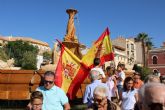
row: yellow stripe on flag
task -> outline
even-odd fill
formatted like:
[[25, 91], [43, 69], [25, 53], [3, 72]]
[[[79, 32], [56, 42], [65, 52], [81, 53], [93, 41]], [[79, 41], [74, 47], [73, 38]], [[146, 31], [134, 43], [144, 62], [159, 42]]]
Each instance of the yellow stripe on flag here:
[[80, 67], [81, 66], [80, 61], [70, 50], [65, 47], [64, 49], [65, 51], [63, 52], [62, 59], [62, 68], [63, 66], [62, 71], [62, 80], [63, 80], [61, 88], [67, 93], [67, 92], [72, 81], [75, 77], [77, 72], [78, 72], [78, 71]]
[[[105, 60], [101, 62], [104, 63], [104, 61], [109, 61], [114, 59], [112, 49], [112, 43], [110, 41], [109, 32], [108, 28], [107, 28], [98, 39], [89, 50], [86, 55], [83, 56], [82, 61], [82, 62], [88, 66], [91, 66], [93, 63], [94, 58], [102, 58], [101, 60]], [[106, 58], [103, 58], [104, 56]], [[109, 55], [109, 59], [108, 57]]]

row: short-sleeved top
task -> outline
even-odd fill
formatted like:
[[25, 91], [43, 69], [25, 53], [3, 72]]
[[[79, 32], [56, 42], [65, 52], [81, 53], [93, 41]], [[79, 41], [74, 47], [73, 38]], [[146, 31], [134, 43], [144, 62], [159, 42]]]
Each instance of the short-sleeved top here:
[[127, 110], [134, 109], [134, 106], [136, 102], [135, 95], [137, 92], [137, 90], [135, 89], [133, 90], [131, 90], [127, 92], [128, 91], [122, 91], [122, 110]]
[[101, 82], [101, 80], [96, 80], [94, 81], [90, 84], [86, 86], [86, 88], [83, 99], [83, 103], [87, 103], [88, 107], [89, 106], [94, 102], [93, 99], [94, 99], [93, 96], [94, 89], [98, 86], [102, 86], [107, 88], [107, 97], [108, 95], [108, 88], [106, 84]]
[[123, 85], [124, 79], [125, 81], [125, 74], [122, 70], [119, 74], [118, 72], [118, 77], [122, 78], [123, 80], [123, 81], [119, 80], [117, 81], [117, 85]]
[[37, 90], [38, 91], [42, 92], [43, 96], [43, 103], [42, 110], [63, 110], [63, 105], [67, 103], [68, 103], [68, 98], [65, 93], [62, 89], [56, 86], [54, 86], [50, 89], [49, 90], [45, 89], [42, 85], [41, 87], [38, 87]]
[[111, 97], [115, 97], [116, 95], [115, 96], [115, 91], [114, 87], [115, 85], [113, 79], [114, 81], [114, 77], [112, 75], [110, 78], [109, 76], [106, 83], [108, 87], [108, 91], [109, 95], [108, 99], [111, 100]]

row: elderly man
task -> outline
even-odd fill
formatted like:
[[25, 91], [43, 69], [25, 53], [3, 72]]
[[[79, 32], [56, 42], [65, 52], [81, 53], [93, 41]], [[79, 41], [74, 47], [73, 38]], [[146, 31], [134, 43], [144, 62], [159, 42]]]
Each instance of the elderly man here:
[[165, 110], [165, 85], [164, 85], [160, 83], [148, 83], [146, 84], [140, 89], [139, 94], [139, 100], [140, 110]]
[[[102, 73], [101, 75], [100, 71], [96, 70], [91, 70], [90, 72], [90, 76], [92, 83], [86, 86], [86, 88], [83, 99], [83, 103], [87, 104], [88, 106], [88, 107], [94, 102], [93, 99], [93, 92], [96, 86], [102, 86], [107, 88], [108, 89], [108, 87], [106, 86], [107, 85], [101, 82], [102, 75], [101, 77]], [[107, 95], [108, 97], [108, 92]]]
[[54, 77], [55, 77], [53, 72], [49, 71], [47, 71], [46, 73], [45, 71], [44, 78], [44, 86], [38, 87], [37, 90], [38, 91], [42, 92], [43, 96], [43, 105], [42, 109], [45, 110], [68, 110], [70, 109], [70, 105], [69, 105], [67, 96], [66, 95], [63, 90], [58, 87], [54, 85]]

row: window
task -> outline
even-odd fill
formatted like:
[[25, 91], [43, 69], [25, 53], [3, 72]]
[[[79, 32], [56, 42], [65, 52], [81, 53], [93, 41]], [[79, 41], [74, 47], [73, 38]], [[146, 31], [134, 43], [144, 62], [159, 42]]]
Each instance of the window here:
[[127, 44], [127, 48], [129, 48], [129, 44]]
[[129, 56], [129, 51], [127, 51], [127, 55]]
[[131, 44], [131, 50], [134, 50], [134, 44]]
[[153, 64], [157, 64], [157, 60], [158, 60], [156, 56], [153, 56]]

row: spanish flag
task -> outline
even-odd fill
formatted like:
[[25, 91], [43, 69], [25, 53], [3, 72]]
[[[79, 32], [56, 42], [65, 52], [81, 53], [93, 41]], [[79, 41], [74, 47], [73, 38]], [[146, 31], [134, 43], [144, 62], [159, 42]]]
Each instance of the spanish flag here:
[[57, 66], [55, 74], [55, 84], [59, 87], [63, 89], [67, 95], [70, 100], [74, 99], [78, 90], [85, 79], [88, 75], [90, 70], [90, 68], [93, 64], [93, 60], [97, 57], [101, 59], [101, 61], [102, 65], [105, 61], [109, 61], [114, 59], [114, 56], [112, 51], [112, 47], [109, 36], [109, 32], [108, 27], [94, 44], [85, 56], [81, 60], [76, 56], [66, 47], [61, 43], [61, 52], [58, 64], [57, 65]]
[[55, 76], [55, 83], [58, 87], [62, 88], [67, 95], [70, 100], [71, 98], [71, 100], [75, 98], [77, 92], [84, 80], [87, 76], [89, 71], [85, 66], [85, 65], [82, 64], [80, 59], [76, 56], [66, 47], [62, 44], [61, 45], [61, 53], [58, 64], [56, 69]]
[[89, 50], [85, 56], [83, 56], [82, 61], [85, 65], [89, 67], [93, 67], [93, 62], [94, 58], [100, 58], [101, 62], [101, 64], [103, 64], [107, 61], [109, 61], [114, 60], [114, 56], [112, 48], [112, 44], [110, 40], [110, 33], [108, 28], [106, 28], [106, 29], [101, 35], [98, 39], [98, 40], [95, 41], [93, 45]]

